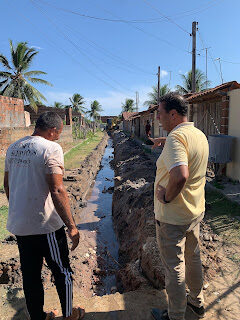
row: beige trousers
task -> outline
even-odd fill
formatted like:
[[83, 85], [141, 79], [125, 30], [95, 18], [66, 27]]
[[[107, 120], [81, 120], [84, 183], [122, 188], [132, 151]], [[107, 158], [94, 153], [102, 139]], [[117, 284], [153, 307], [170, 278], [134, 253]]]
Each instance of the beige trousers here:
[[[194, 220], [191, 224], [181, 226], [168, 224], [157, 221], [156, 226], [156, 232], [157, 240], [160, 251], [161, 259], [165, 269], [165, 279], [166, 289], [168, 296], [168, 312], [170, 320], [184, 320], [186, 308], [187, 300], [195, 306], [200, 307], [204, 304], [203, 291], [203, 284], [202, 265], [200, 255], [199, 243], [200, 223], [204, 216], [204, 212], [201, 216]], [[186, 297], [186, 290], [185, 283], [186, 283], [190, 291], [187, 299]]]

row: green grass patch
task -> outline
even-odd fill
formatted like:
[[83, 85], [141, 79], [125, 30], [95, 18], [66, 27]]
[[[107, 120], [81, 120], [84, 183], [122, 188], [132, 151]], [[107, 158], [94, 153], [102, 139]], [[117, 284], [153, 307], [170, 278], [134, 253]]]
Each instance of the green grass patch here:
[[8, 213], [8, 208], [7, 206], [4, 206], [0, 207], [0, 241], [2, 241], [9, 233], [6, 228], [7, 219]]
[[214, 231], [221, 236], [228, 242], [236, 243], [240, 243], [240, 221], [235, 217], [240, 215], [240, 205], [225, 198], [220, 192], [207, 190], [206, 193], [206, 205], [207, 209], [206, 220], [211, 226]]
[[80, 162], [84, 160], [92, 151], [98, 144], [104, 136], [104, 132], [99, 131], [94, 134], [91, 132], [88, 134], [87, 139], [82, 142], [73, 148], [66, 154], [65, 155], [64, 159], [65, 163], [65, 168], [68, 169], [74, 169], [79, 167]]
[[223, 190], [224, 188], [224, 187], [221, 183], [217, 181], [214, 181], [211, 183], [215, 188]]

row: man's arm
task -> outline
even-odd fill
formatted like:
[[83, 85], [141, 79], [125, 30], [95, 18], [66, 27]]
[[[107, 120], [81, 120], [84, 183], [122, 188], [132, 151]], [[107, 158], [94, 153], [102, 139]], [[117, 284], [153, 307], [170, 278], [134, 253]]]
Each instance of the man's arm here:
[[72, 246], [71, 250], [73, 250], [78, 246], [79, 240], [79, 232], [77, 228], [73, 218], [71, 212], [70, 204], [67, 192], [63, 184], [63, 178], [62, 174], [46, 174], [46, 176], [50, 191], [53, 202], [57, 212], [67, 227], [68, 229], [68, 234], [73, 243]]
[[154, 149], [162, 145], [164, 146], [164, 145], [166, 141], [166, 137], [153, 138], [149, 137], [149, 141], [150, 140], [155, 144], [151, 147]]
[[5, 171], [4, 178], [4, 188], [8, 201], [9, 199], [9, 186], [8, 177], [8, 173], [9, 172]]
[[189, 173], [188, 166], [184, 165], [179, 165], [170, 170], [170, 174], [169, 181], [167, 187], [165, 188], [159, 185], [157, 187], [156, 191], [158, 200], [163, 203], [165, 203], [165, 201], [170, 202], [176, 198], [179, 195], [183, 188], [189, 176]]

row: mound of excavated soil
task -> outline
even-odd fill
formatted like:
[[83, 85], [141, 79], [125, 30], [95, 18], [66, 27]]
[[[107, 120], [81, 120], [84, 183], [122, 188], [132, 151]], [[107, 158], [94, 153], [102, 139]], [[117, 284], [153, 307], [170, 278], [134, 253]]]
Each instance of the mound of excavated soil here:
[[[156, 288], [160, 288], [164, 287], [164, 274], [155, 237], [155, 225], [153, 209], [153, 193], [155, 174], [155, 164], [151, 156], [147, 155], [134, 141], [129, 138], [122, 132], [115, 132], [114, 136], [115, 158], [114, 162], [115, 172], [115, 185], [113, 199], [113, 217], [120, 244], [120, 261], [123, 266], [119, 273], [119, 277], [125, 291], [134, 290], [149, 282]], [[219, 265], [221, 261], [215, 249], [219, 240], [212, 232], [209, 226], [204, 223], [201, 224], [202, 254], [202, 258], [205, 275], [205, 279], [213, 276], [220, 270]]]

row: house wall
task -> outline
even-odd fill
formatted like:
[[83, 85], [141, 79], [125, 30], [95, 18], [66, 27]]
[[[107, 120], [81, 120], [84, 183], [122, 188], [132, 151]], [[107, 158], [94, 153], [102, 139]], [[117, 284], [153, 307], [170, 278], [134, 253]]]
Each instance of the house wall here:
[[11, 97], [0, 96], [0, 128], [13, 127], [25, 127], [24, 104], [22, 99], [10, 98]]
[[197, 128], [204, 132], [206, 136], [214, 134], [218, 134], [218, 132], [221, 132], [221, 121], [222, 99], [221, 97], [217, 100], [209, 101], [209, 100], [201, 102], [202, 103], [194, 103], [192, 107], [192, 120]]
[[240, 123], [239, 125], [240, 117], [240, 89], [236, 89], [229, 92], [228, 95], [230, 99], [229, 104], [229, 112], [228, 131], [229, 135], [235, 137], [234, 141], [232, 157], [232, 162], [228, 164], [227, 165], [227, 176], [232, 179], [240, 181]]
[[[34, 130], [34, 126], [31, 126], [27, 127], [21, 127], [1, 128], [0, 131], [0, 156], [4, 156], [6, 153], [8, 147], [14, 142], [26, 136], [32, 135], [32, 134]], [[72, 142], [73, 141], [72, 132], [72, 126], [68, 125], [67, 125], [63, 127], [63, 130], [59, 140], [57, 142], [62, 146], [66, 143]]]

